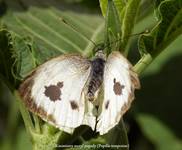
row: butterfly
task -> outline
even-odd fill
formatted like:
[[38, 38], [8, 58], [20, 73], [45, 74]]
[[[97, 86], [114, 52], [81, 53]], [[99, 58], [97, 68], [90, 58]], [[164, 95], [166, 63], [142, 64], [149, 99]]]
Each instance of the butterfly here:
[[140, 88], [140, 83], [137, 74], [132, 70], [132, 66], [128, 60], [118, 51], [112, 51], [107, 58], [102, 50], [98, 50], [93, 59], [89, 59], [77, 54], [65, 54], [49, 60], [35, 69], [22, 83], [19, 88], [19, 92], [25, 105], [30, 111], [39, 116], [45, 121], [62, 130], [68, 133], [73, 133], [74, 129], [82, 125], [88, 125], [94, 130], [102, 135], [106, 133], [118, 123], [123, 115], [129, 108], [134, 98], [134, 90]]

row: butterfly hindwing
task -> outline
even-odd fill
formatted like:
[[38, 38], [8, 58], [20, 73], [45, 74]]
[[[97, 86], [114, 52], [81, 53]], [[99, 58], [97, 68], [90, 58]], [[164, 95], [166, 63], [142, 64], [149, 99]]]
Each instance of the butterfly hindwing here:
[[73, 130], [75, 128], [82, 124], [91, 124], [90, 126], [94, 126], [96, 124], [93, 121], [90, 123], [88, 117], [84, 116], [85, 110], [85, 98], [83, 90], [90, 73], [91, 66], [90, 61], [84, 58], [79, 55], [63, 55], [56, 58], [53, 58], [37, 68], [21, 85], [19, 90], [25, 104], [29, 109], [31, 111], [35, 113], [40, 116], [43, 120], [47, 121], [57, 127], [66, 132], [71, 133]]
[[118, 123], [121, 117], [128, 109], [131, 103], [131, 102], [134, 98], [134, 89], [140, 87], [140, 84], [138, 79], [137, 74], [132, 71], [132, 65], [128, 62], [126, 58], [119, 53], [120, 52], [113, 51], [108, 57], [105, 67], [104, 72], [104, 79], [103, 83], [104, 97], [101, 108], [101, 113], [98, 118], [97, 131], [99, 131], [101, 135], [102, 134], [106, 133], [113, 127]]

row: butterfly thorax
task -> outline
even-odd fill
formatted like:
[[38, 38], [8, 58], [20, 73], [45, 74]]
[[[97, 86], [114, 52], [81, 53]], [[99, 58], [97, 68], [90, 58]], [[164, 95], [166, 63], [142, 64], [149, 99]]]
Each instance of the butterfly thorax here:
[[90, 73], [90, 77], [87, 85], [88, 86], [86, 95], [88, 100], [90, 101], [94, 101], [96, 97], [96, 94], [99, 90], [103, 82], [104, 68], [106, 60], [105, 59], [105, 55], [101, 52], [100, 52], [96, 54], [96, 58], [94, 58], [91, 62], [92, 68]]

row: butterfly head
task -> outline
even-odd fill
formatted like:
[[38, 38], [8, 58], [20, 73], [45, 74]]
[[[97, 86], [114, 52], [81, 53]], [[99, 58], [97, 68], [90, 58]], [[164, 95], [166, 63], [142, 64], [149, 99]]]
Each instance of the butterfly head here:
[[98, 44], [93, 50], [95, 55], [95, 57], [103, 58], [105, 60], [106, 59], [106, 55], [104, 53], [104, 43], [100, 43], [102, 44]]

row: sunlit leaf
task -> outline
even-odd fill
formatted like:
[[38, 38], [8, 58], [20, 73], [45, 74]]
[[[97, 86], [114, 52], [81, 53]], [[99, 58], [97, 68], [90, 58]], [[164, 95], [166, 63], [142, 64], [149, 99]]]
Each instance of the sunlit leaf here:
[[[19, 74], [15, 74], [19, 77], [24, 77], [30, 72], [30, 68], [37, 64], [41, 64], [50, 58], [64, 53], [80, 53], [83, 55], [87, 56], [91, 55], [94, 44], [90, 40], [95, 41], [93, 42], [98, 43], [103, 42], [103, 34], [102, 34], [104, 26], [103, 21], [101, 17], [97, 15], [85, 14], [81, 14], [78, 12], [74, 12], [70, 10], [64, 11], [60, 9], [50, 6], [45, 2], [40, 3], [40, 8], [39, 6], [39, 2], [33, 3], [36, 6], [31, 6], [26, 0], [21, 3], [14, 3], [13, 1], [9, 1], [7, 5], [11, 7], [8, 12], [2, 19], [3, 23], [5, 24], [10, 31], [14, 32], [13, 37], [14, 51], [16, 62], [16, 66], [13, 66], [19, 70]], [[62, 18], [68, 22], [68, 24], [66, 24], [61, 20]], [[18, 7], [21, 7], [21, 11], [14, 9]], [[61, 2], [57, 2], [57, 6], [61, 6]], [[28, 42], [27, 39], [32, 39]]]
[[[119, 16], [121, 16], [123, 10], [127, 2], [125, 1], [127, 0], [112, 0], [114, 3], [117, 9]], [[98, 0], [100, 1], [100, 5], [103, 16], [105, 17], [107, 12], [108, 0]]]

